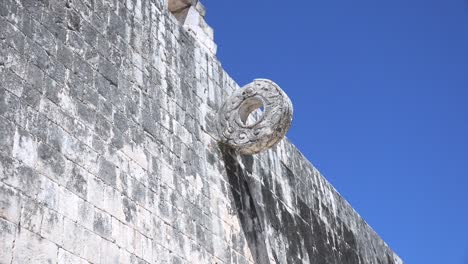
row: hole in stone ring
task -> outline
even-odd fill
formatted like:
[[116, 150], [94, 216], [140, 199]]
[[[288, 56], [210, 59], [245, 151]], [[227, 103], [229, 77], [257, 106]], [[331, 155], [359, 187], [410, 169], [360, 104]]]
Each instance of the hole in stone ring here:
[[[262, 115], [264, 111], [264, 105], [262, 100], [256, 97], [250, 97], [252, 98], [248, 98], [244, 101], [242, 103], [239, 109], [239, 114], [241, 122], [246, 126], [252, 126], [256, 124]], [[256, 115], [256, 116], [257, 117], [256, 122], [254, 116]]]

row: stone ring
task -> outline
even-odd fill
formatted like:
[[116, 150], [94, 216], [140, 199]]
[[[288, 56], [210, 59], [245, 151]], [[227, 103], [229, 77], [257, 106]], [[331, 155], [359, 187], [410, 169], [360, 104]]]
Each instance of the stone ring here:
[[[218, 127], [220, 139], [223, 143], [227, 144], [236, 149], [242, 154], [255, 154], [270, 148], [283, 138], [287, 132], [292, 122], [293, 109], [292, 104], [289, 98], [285, 93], [277, 84], [270, 80], [264, 79], [255, 79], [253, 82], [248, 84], [241, 89], [237, 90], [225, 101], [220, 110], [219, 115], [219, 127]], [[257, 109], [257, 117], [251, 114]], [[263, 111], [259, 110], [263, 108]]]

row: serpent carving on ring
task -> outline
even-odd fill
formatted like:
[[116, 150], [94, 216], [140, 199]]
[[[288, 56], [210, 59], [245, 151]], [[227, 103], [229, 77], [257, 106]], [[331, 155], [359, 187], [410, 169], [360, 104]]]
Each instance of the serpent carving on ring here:
[[[242, 154], [249, 155], [261, 152], [270, 148], [280, 141], [286, 134], [292, 122], [293, 110], [291, 101], [284, 91], [273, 81], [265, 79], [257, 79], [234, 92], [224, 103], [219, 112], [219, 124], [218, 129], [221, 142], [231, 146]], [[249, 122], [249, 115], [254, 111], [263, 107], [263, 111], [254, 123]]]

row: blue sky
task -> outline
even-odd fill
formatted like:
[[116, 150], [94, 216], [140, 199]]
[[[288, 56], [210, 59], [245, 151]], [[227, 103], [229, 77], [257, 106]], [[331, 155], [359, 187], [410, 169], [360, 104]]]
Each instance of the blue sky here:
[[292, 100], [295, 112], [293, 124], [288, 137], [311, 161], [395, 251], [409, 264], [468, 264], [468, 5], [466, 1], [400, 0], [385, 1], [365, 0], [302, 0], [292, 1], [240, 0], [234, 1], [202, 0], [207, 9], [207, 21], [214, 28], [219, 57], [225, 69], [241, 86], [257, 78], [269, 78], [278, 83], [288, 94]]

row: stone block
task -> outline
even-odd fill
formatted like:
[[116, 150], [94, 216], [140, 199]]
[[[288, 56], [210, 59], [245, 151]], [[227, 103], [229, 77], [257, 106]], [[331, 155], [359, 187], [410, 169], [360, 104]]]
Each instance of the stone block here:
[[99, 263], [101, 257], [101, 253], [100, 246], [102, 243], [103, 239], [99, 236], [91, 232], [89, 232], [85, 243], [84, 246], [83, 254], [81, 256], [85, 259], [92, 263]]
[[66, 11], [67, 23], [67, 27], [69, 30], [76, 31], [80, 31], [81, 29], [82, 24], [82, 20], [80, 16], [76, 11], [72, 10], [68, 10]]
[[117, 176], [116, 167], [114, 164], [102, 157], [101, 157], [99, 161], [99, 175], [98, 173], [99, 178], [103, 180], [108, 185], [116, 187]]
[[56, 8], [60, 5], [53, 5], [52, 2], [57, 2], [57, 0], [52, 0], [50, 6], [53, 10], [44, 10], [42, 17], [42, 24], [46, 27], [48, 31], [50, 31], [57, 40], [57, 44], [62, 43], [66, 41], [66, 35], [65, 18], [63, 14], [65, 10], [63, 2], [61, 4], [60, 8]]
[[58, 263], [63, 264], [81, 264], [90, 263], [88, 262], [73, 254], [72, 254], [69, 252], [60, 248], [58, 252]]
[[18, 129], [15, 134], [14, 138], [13, 151], [13, 157], [19, 160], [29, 167], [35, 167], [37, 161], [38, 153], [37, 155], [38, 144], [34, 136], [27, 132], [21, 129]]
[[31, 17], [35, 19], [36, 20], [40, 20], [45, 4], [46, 3], [41, 1], [27, 0], [23, 0], [19, 1], [24, 8], [30, 13]]
[[60, 210], [59, 206], [60, 186], [56, 183], [46, 177], [44, 177], [37, 195], [37, 200], [42, 203], [49, 208], [57, 211]]
[[38, 156], [36, 168], [42, 174], [46, 175], [52, 179], [63, 185], [65, 185], [68, 179], [69, 175], [65, 175], [67, 163], [65, 159], [60, 152], [48, 145], [43, 143], [39, 143], [37, 150], [37, 156]]
[[121, 248], [119, 250], [119, 263], [132, 263], [132, 254], [125, 250]]
[[16, 96], [19, 97], [22, 95], [23, 91], [23, 83], [24, 83], [23, 79], [18, 76], [17, 74], [10, 70], [5, 70], [7, 71], [2, 71], [0, 74], [2, 74], [3, 84], [2, 86], [7, 90]]
[[11, 157], [0, 154], [0, 181], [8, 184], [10, 183], [6, 182], [9, 178], [13, 177], [15, 170], [18, 165], [18, 162]]
[[[15, 130], [16, 130], [14, 124], [2, 117], [0, 117], [0, 138], [2, 139], [0, 142], [0, 154], [2, 154], [6, 156], [11, 156], [13, 149], [14, 144]], [[2, 96], [1, 92], [0, 94], [0, 98]]]
[[[0, 65], [4, 65], [5, 69], [9, 69], [11, 70], [20, 77], [24, 79], [25, 77], [25, 73], [27, 62], [27, 61], [18, 51], [4, 43], [5, 42], [0, 42], [0, 48], [1, 46], [0, 55]], [[27, 44], [26, 47], [28, 47]]]
[[119, 253], [119, 249], [117, 245], [113, 243], [103, 239], [100, 245], [100, 250], [101, 254], [100, 263], [105, 264], [114, 264], [119, 263], [119, 258], [120, 254]]
[[152, 240], [147, 237], [136, 231], [135, 234], [135, 255], [140, 258], [148, 262], [151, 262], [153, 258], [152, 253], [152, 248], [153, 248], [152, 244]]
[[67, 33], [67, 39], [66, 43], [69, 48], [75, 53], [82, 57], [83, 57], [85, 50], [85, 44], [84, 40], [82, 36], [76, 32], [71, 30], [68, 30]]
[[93, 127], [96, 122], [96, 109], [86, 104], [79, 102], [76, 103], [78, 118], [86, 124]]
[[57, 211], [62, 214], [66, 217], [76, 222], [79, 218], [79, 208], [82, 203], [84, 203], [84, 200], [76, 195], [70, 191], [60, 186], [59, 189], [58, 196], [59, 194], [58, 200], [59, 198], [59, 207]]
[[37, 66], [32, 63], [28, 63], [26, 67], [26, 73], [28, 77], [27, 79], [26, 77], [26, 82], [28, 83], [42, 94], [42, 92], [44, 87], [43, 82], [44, 84], [44, 72]]
[[73, 52], [68, 46], [64, 44], [59, 42], [58, 45], [57, 54], [57, 58], [60, 63], [64, 65], [67, 69], [72, 70], [73, 68], [73, 56], [74, 56]]
[[7, 186], [0, 182], [0, 217], [5, 219], [15, 224], [19, 223], [21, 209], [20, 194], [12, 188]]
[[32, 63], [44, 71], [47, 71], [51, 64], [51, 60], [46, 51], [45, 49], [40, 46], [32, 40], [26, 39], [26, 44], [25, 53], [29, 54], [29, 59], [31, 63]]
[[133, 226], [134, 226], [135, 222], [136, 222], [137, 212], [136, 204], [132, 201], [126, 197], [122, 197], [122, 208], [124, 215], [125, 221]]
[[80, 167], [73, 164], [71, 168], [71, 171], [67, 171], [68, 174], [69, 172], [69, 176], [66, 184], [66, 188], [75, 194], [84, 199], [86, 199], [88, 192], [88, 181], [89, 173]]
[[116, 85], [118, 84], [118, 71], [116, 67], [109, 61], [106, 59], [101, 57], [99, 60], [98, 69], [99, 73], [101, 73], [103, 77], [107, 79], [111, 84]]
[[0, 237], [3, 239], [0, 239], [0, 263], [10, 263], [12, 258], [12, 252], [16, 235], [18, 227], [14, 224], [8, 221], [1, 218], [0, 219]]
[[115, 218], [112, 218], [112, 236], [114, 241], [115, 239], [115, 242], [119, 247], [124, 249], [131, 253], [135, 252], [135, 230], [131, 227], [120, 221]]
[[44, 208], [39, 204], [33, 200], [27, 198], [23, 198], [22, 201], [21, 217], [20, 219], [22, 228], [25, 228], [34, 233], [39, 234], [40, 234], [41, 225], [44, 212]]
[[104, 203], [104, 199], [103, 194], [105, 191], [106, 186], [102, 180], [92, 177], [90, 177], [88, 183], [88, 192], [87, 201], [88, 201], [95, 206], [101, 209], [105, 208]]
[[50, 100], [56, 104], [60, 104], [62, 95], [61, 93], [62, 87], [53, 79], [48, 76], [44, 76], [44, 82], [45, 96]]
[[111, 216], [105, 212], [100, 210], [95, 210], [93, 226], [93, 231], [100, 236], [109, 240], [112, 240], [112, 227]]
[[41, 225], [40, 235], [45, 238], [53, 242], [58, 245], [62, 245], [64, 238], [64, 217], [60, 214], [51, 209], [44, 209], [44, 213]]
[[81, 82], [87, 86], [91, 86], [93, 83], [93, 77], [94, 73], [93, 70], [89, 64], [84, 60], [83, 60], [81, 56], [75, 55], [73, 58], [73, 73], [77, 75]]
[[94, 206], [87, 201], [85, 200], [79, 199], [78, 202], [78, 210], [77, 208], [78, 214], [78, 218], [77, 222], [81, 223], [86, 229], [93, 230], [94, 220], [95, 210], [96, 210]]
[[15, 242], [15, 246], [13, 252], [13, 258], [11, 263], [16, 263], [20, 264], [27, 263], [57, 263], [58, 246], [53, 243], [25, 229], [21, 229]]
[[23, 88], [23, 92], [21, 96], [21, 99], [24, 101], [30, 106], [35, 109], [38, 109], [41, 98], [41, 93], [31, 85], [26, 83], [25, 83]]
[[64, 220], [64, 237], [63, 244], [63, 248], [64, 248], [74, 254], [80, 256], [84, 256], [86, 242], [90, 233], [89, 231], [85, 229], [80, 225], [73, 221], [65, 217]]
[[54, 56], [56, 55], [57, 40], [53, 34], [42, 24], [36, 21], [34, 21], [34, 31], [33, 40], [41, 47], [46, 51], [49, 56], [51, 55]]

